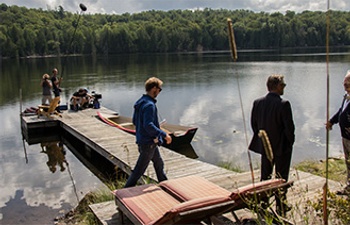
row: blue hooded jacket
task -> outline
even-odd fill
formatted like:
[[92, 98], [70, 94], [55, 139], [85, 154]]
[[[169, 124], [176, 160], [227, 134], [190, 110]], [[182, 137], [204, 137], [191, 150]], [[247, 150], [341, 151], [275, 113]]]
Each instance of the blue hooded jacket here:
[[166, 135], [166, 133], [160, 129], [158, 118], [157, 108], [155, 104], [157, 100], [145, 94], [134, 104], [133, 124], [136, 126], [136, 143], [140, 145], [147, 144], [151, 144], [155, 143], [154, 139], [158, 138], [158, 145], [161, 145], [163, 143], [163, 139]]

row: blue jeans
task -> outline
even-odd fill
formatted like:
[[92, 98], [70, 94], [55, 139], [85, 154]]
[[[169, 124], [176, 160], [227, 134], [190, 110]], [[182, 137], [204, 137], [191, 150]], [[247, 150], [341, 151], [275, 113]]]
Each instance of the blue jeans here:
[[129, 187], [135, 186], [136, 185], [138, 180], [139, 180], [146, 170], [151, 160], [153, 164], [157, 177], [158, 181], [160, 182], [164, 180], [167, 180], [167, 178], [164, 171], [164, 163], [161, 157], [158, 146], [155, 144], [148, 144], [146, 145], [138, 145], [138, 149], [140, 154], [135, 167], [132, 173], [128, 179], [126, 184], [125, 184], [124, 188]]

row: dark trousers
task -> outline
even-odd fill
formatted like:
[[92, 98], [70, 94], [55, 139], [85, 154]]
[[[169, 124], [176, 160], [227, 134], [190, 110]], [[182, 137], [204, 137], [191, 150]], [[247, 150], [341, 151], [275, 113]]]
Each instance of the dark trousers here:
[[60, 92], [58, 88], [57, 90], [53, 90], [53, 92], [55, 97], [59, 97], [60, 96]]
[[[276, 178], [281, 178], [287, 181], [288, 181], [289, 175], [290, 166], [292, 155], [292, 151], [285, 153], [281, 156], [274, 156], [273, 162], [271, 163], [265, 155], [261, 155], [261, 180], [268, 180], [272, 178], [273, 166], [275, 166]], [[276, 206], [277, 211], [284, 211], [286, 207], [286, 203], [287, 197], [286, 198], [287, 190], [280, 190], [279, 192], [275, 194]]]
[[266, 156], [264, 155], [261, 156], [261, 180], [267, 180], [272, 178], [273, 166], [275, 166], [276, 178], [280, 178], [284, 179], [288, 182], [290, 166], [292, 154], [292, 152], [287, 152], [280, 156], [274, 156], [274, 158], [272, 163], [268, 160]]
[[164, 171], [164, 163], [161, 157], [158, 146], [155, 144], [149, 144], [147, 145], [139, 145], [138, 148], [140, 154], [134, 169], [132, 173], [128, 179], [124, 187], [131, 187], [136, 185], [138, 180], [139, 180], [146, 170], [151, 160], [153, 164], [157, 177], [158, 181], [160, 182], [164, 180], [167, 180], [167, 178]]

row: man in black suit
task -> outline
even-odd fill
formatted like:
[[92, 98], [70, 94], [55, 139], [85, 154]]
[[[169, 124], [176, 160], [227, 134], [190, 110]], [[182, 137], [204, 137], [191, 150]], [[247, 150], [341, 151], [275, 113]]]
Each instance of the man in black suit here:
[[[267, 82], [268, 94], [254, 101], [251, 117], [251, 124], [254, 134], [253, 138], [249, 146], [249, 149], [257, 153], [261, 154], [261, 180], [267, 180], [272, 178], [273, 167], [275, 166], [276, 176], [278, 178], [282, 178], [287, 181], [288, 181], [290, 167], [292, 155], [293, 146], [295, 139], [295, 129], [290, 102], [281, 98], [284, 93], [285, 84], [283, 75], [272, 75], [268, 77]], [[286, 202], [286, 193], [283, 193], [277, 197], [276, 195], [277, 211], [281, 216], [291, 209]], [[272, 152], [269, 154], [264, 147], [262, 140], [259, 139], [259, 130], [264, 130], [266, 133], [270, 143]], [[272, 154], [272, 158], [268, 156]]]
[[339, 123], [340, 128], [341, 132], [343, 148], [345, 158], [345, 162], [347, 167], [347, 178], [346, 182], [347, 186], [342, 191], [338, 191], [337, 194], [346, 195], [350, 195], [350, 109], [349, 105], [350, 99], [350, 70], [349, 70], [346, 75], [343, 82], [345, 92], [347, 93], [345, 94], [340, 108], [337, 112], [326, 124], [326, 129], [331, 130], [333, 125], [334, 124]]

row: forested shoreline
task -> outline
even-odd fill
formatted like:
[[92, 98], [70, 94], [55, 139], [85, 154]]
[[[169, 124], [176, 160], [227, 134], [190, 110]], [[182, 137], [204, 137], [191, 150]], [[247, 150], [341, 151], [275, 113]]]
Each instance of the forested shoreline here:
[[[13, 5], [0, 4], [0, 57], [20, 57], [71, 54], [98, 54], [143, 53], [208, 51], [229, 50], [229, 45], [227, 31], [227, 17], [232, 19], [236, 42], [238, 49], [259, 49], [297, 47], [307, 47], [326, 46], [326, 24], [327, 12], [313, 11], [306, 11], [299, 13], [288, 11], [284, 14], [277, 12], [273, 13], [257, 12], [246, 10], [207, 9], [194, 11], [186, 10], [158, 11], [154, 10], [132, 14], [126, 13], [121, 15], [111, 14], [91, 14], [87, 13], [81, 14], [78, 26], [77, 26], [78, 13], [72, 13], [67, 11], [61, 6], [54, 10], [30, 9]], [[330, 11], [330, 25], [329, 46], [335, 46], [350, 45], [350, 12], [342, 11]], [[74, 41], [70, 44], [75, 30]]]

